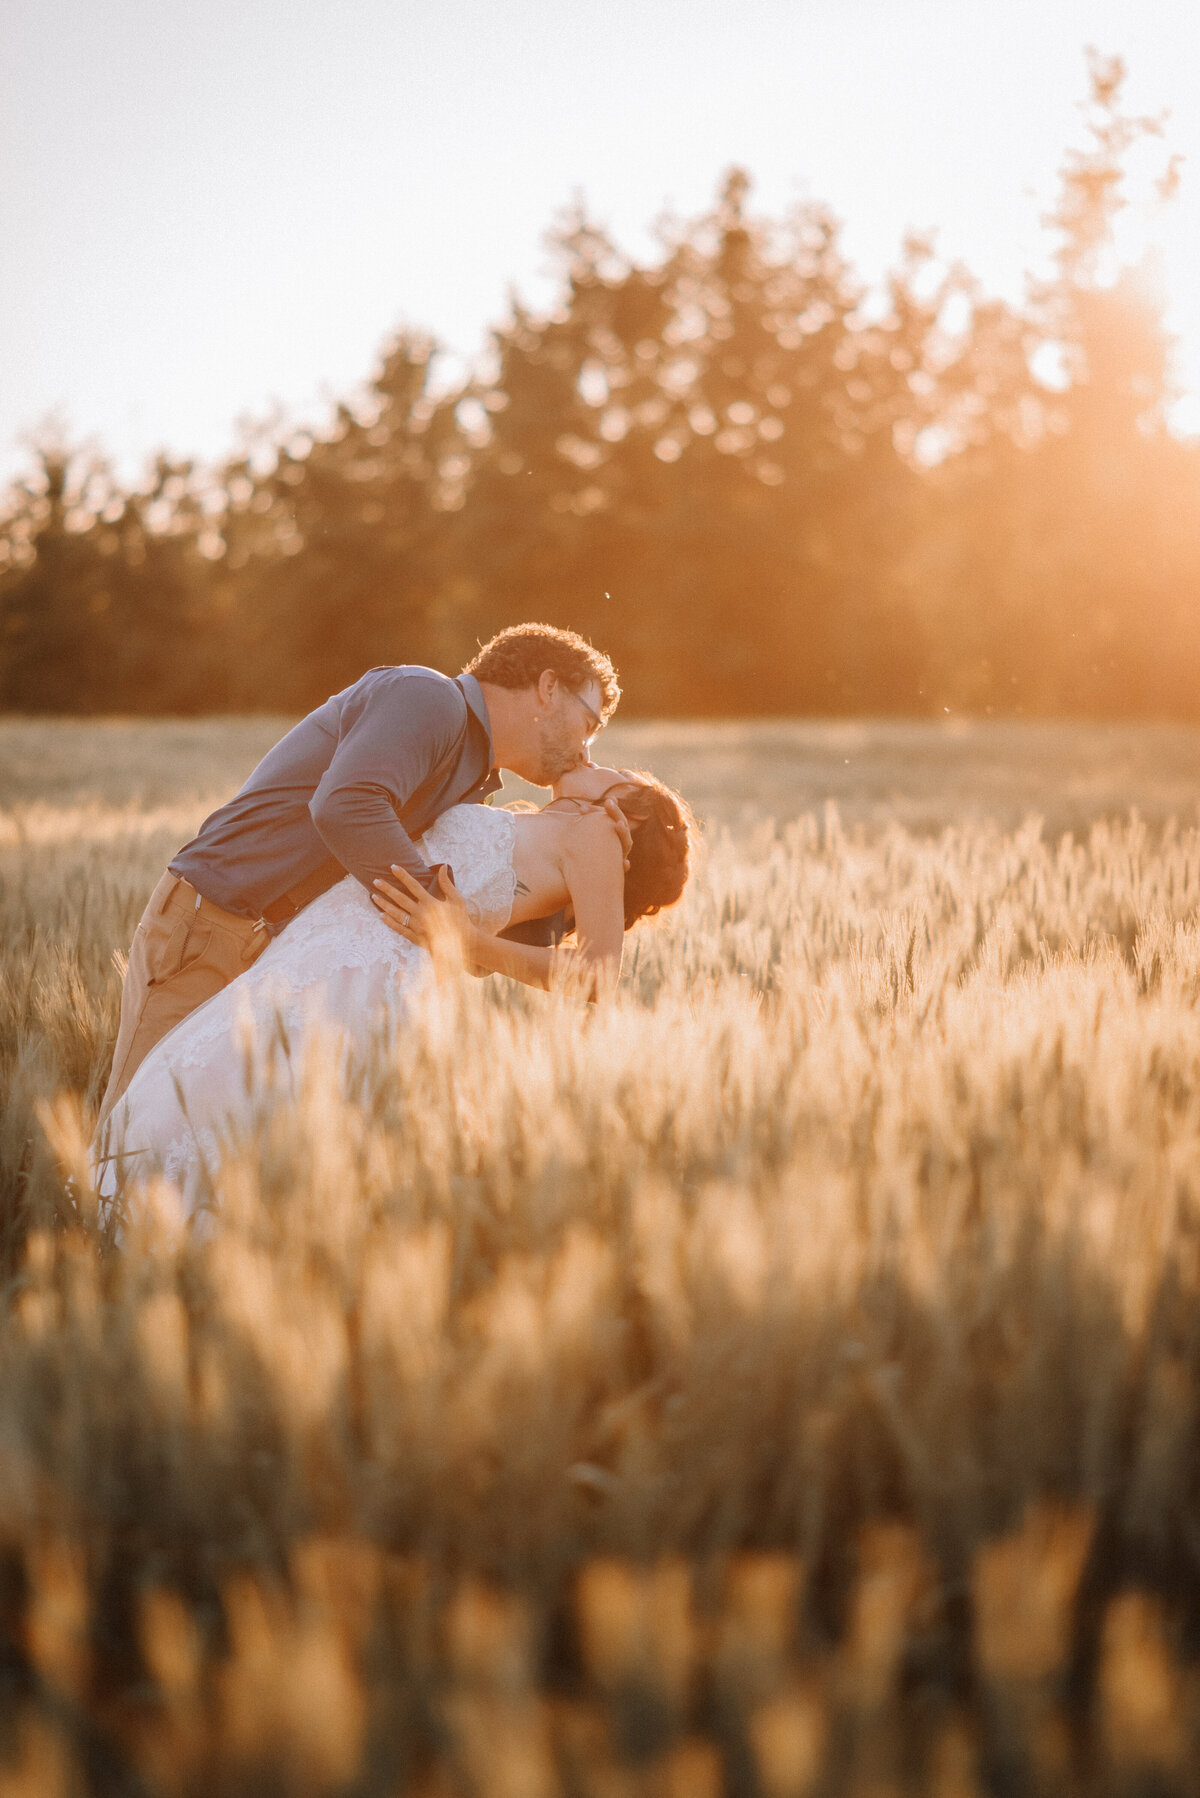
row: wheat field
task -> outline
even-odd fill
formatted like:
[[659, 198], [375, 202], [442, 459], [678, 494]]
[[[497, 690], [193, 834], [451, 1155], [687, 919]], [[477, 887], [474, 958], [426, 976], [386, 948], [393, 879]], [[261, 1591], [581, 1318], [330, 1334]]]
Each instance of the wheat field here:
[[89, 1191], [86, 1148], [120, 998], [114, 961], [168, 855], [279, 733], [279, 719], [149, 724], [0, 721], [0, 1262], [0, 1798], [117, 1794], [488, 1798], [761, 1798], [1190, 1793], [1200, 1788], [1200, 878], [1195, 732], [1165, 727], [848, 724], [614, 725], [612, 759], [653, 768], [688, 794], [704, 824], [700, 868], [682, 907], [632, 936], [621, 995], [602, 1009], [489, 981], [440, 987], [392, 1044], [376, 1043], [343, 1084], [315, 1070], [300, 1107], [278, 1111], [219, 1178], [220, 1225], [209, 1242], [179, 1243], [161, 1193], [118, 1245]]

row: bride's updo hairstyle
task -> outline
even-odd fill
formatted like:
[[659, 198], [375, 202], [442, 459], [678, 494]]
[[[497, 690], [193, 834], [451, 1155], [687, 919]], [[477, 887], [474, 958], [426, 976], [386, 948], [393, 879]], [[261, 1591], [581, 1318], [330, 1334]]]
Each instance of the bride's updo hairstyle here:
[[632, 841], [624, 884], [624, 924], [626, 931], [640, 919], [674, 905], [681, 898], [689, 876], [690, 850], [694, 819], [685, 801], [651, 774], [638, 771], [637, 784], [613, 794], [631, 829]]

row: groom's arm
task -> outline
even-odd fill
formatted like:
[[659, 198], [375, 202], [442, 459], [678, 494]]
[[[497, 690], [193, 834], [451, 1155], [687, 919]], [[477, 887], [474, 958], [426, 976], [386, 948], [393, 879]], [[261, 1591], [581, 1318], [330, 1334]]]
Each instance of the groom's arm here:
[[396, 814], [461, 743], [465, 702], [459, 689], [434, 677], [389, 671], [348, 700], [343, 710], [337, 748], [308, 806], [315, 827], [333, 856], [370, 891], [373, 879], [387, 875], [393, 864], [403, 867], [426, 888], [433, 890], [434, 875]]

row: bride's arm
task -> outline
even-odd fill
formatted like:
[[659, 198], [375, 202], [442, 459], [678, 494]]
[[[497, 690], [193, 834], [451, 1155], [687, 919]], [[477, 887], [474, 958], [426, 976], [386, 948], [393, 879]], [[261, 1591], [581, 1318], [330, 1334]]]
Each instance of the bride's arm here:
[[597, 990], [615, 985], [620, 975], [624, 941], [624, 884], [626, 844], [615, 832], [607, 812], [592, 812], [577, 819], [567, 835], [562, 867], [575, 917], [574, 965], [591, 976]]
[[465, 967], [477, 975], [499, 973], [544, 990], [549, 990], [571, 956], [571, 951], [521, 944], [496, 937], [476, 926], [445, 868], [439, 868], [439, 895], [434, 899], [398, 866], [393, 868], [393, 882], [375, 879], [372, 900], [390, 928], [406, 940], [427, 950], [433, 958], [440, 977]]
[[501, 938], [472, 927], [472, 934], [465, 948], [466, 962], [472, 972], [483, 975], [497, 973], [547, 991], [561, 983], [562, 972], [572, 956], [569, 949], [528, 945]]
[[489, 973], [498, 973], [544, 989], [578, 984], [584, 997], [593, 1000], [615, 985], [620, 975], [624, 935], [624, 843], [604, 811], [580, 818], [569, 833], [562, 867], [575, 917], [575, 944], [552, 949], [520, 944], [473, 928], [464, 950], [468, 962]]

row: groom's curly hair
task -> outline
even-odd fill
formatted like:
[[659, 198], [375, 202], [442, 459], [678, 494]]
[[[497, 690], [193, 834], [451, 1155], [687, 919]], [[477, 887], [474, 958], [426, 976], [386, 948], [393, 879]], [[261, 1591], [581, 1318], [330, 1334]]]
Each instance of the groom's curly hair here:
[[535, 686], [544, 670], [552, 670], [573, 693], [595, 681], [601, 692], [601, 715], [606, 721], [618, 705], [621, 690], [611, 660], [577, 633], [542, 623], [527, 623], [506, 628], [483, 645], [464, 670], [481, 680], [512, 690]]

